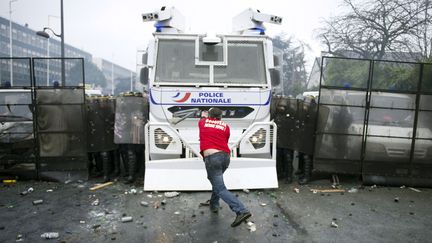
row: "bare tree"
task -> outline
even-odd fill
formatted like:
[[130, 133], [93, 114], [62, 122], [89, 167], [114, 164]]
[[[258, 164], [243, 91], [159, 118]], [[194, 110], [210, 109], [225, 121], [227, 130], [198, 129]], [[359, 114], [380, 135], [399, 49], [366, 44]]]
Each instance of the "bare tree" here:
[[282, 56], [282, 81], [284, 88], [284, 93], [287, 95], [291, 95], [295, 96], [300, 93], [304, 91], [306, 87], [307, 75], [305, 64], [306, 64], [305, 57], [305, 49], [311, 49], [308, 45], [297, 40], [293, 37], [286, 37], [286, 33], [282, 33], [277, 35], [272, 39], [274, 47], [281, 52]]
[[[432, 42], [431, 25], [432, 21], [429, 15], [431, 11], [432, 5], [431, 0], [416, 0], [412, 1], [402, 0], [343, 0], [343, 4], [348, 10], [345, 14], [331, 18], [325, 21], [325, 26], [319, 30], [318, 37], [327, 48], [328, 53], [338, 56], [351, 56], [374, 59], [383, 59], [385, 53], [410, 53], [412, 58], [424, 60], [431, 58], [431, 48]], [[390, 57], [393, 58], [402, 58], [400, 57]]]

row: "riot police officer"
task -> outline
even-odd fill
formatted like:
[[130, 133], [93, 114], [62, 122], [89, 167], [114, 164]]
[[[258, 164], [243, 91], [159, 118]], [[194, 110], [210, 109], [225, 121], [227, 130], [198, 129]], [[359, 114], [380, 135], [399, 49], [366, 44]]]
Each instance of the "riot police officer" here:
[[314, 96], [308, 96], [303, 98], [302, 105], [302, 109], [299, 109], [299, 119], [302, 125], [300, 130], [301, 136], [301, 143], [298, 149], [298, 160], [299, 164], [297, 173], [298, 177], [298, 183], [301, 185], [306, 184], [310, 181], [313, 167], [313, 151], [314, 147], [313, 145], [315, 133], [315, 127], [316, 119], [317, 107]]
[[271, 113], [272, 118], [278, 127], [277, 139], [277, 143], [276, 166], [277, 171], [279, 180], [284, 178], [286, 183], [291, 183], [293, 179], [292, 175], [293, 173], [293, 157], [294, 151], [292, 142], [294, 141], [293, 136], [294, 117], [292, 115], [293, 111], [293, 107], [289, 104], [293, 100], [292, 97], [288, 97], [283, 95], [278, 95], [273, 97], [271, 107], [272, 110]]
[[116, 155], [118, 146], [114, 142], [114, 99], [109, 96], [89, 96], [86, 100], [87, 106], [88, 128], [89, 133], [88, 140], [89, 164], [89, 169], [91, 173], [94, 167], [97, 176], [102, 172], [104, 182], [111, 179], [112, 172], [114, 172], [114, 176], [118, 176], [120, 170], [119, 161]]
[[125, 170], [128, 183], [132, 183], [136, 178], [137, 171], [143, 171], [144, 165], [144, 126], [147, 120], [148, 105], [147, 100], [142, 93], [136, 92], [126, 92], [120, 94], [116, 99], [115, 126], [114, 142], [119, 145], [119, 149]]

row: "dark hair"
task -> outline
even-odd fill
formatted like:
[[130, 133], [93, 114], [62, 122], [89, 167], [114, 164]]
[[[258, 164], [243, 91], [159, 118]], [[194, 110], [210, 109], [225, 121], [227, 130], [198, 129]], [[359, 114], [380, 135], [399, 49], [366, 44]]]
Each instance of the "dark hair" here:
[[222, 117], [222, 112], [219, 108], [215, 107], [213, 107], [209, 109], [209, 116], [210, 118], [214, 118], [221, 119]]

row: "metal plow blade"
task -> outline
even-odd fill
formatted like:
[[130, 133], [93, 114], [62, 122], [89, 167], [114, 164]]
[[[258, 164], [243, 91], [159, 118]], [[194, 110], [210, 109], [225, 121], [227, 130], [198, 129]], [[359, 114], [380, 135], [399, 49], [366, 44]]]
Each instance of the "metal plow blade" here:
[[[192, 158], [187, 160], [183, 159], [162, 160], [147, 162], [145, 171], [144, 186], [144, 191], [207, 191], [211, 190], [211, 185], [207, 178], [204, 162], [200, 159], [196, 158]], [[224, 174], [224, 181], [228, 189], [251, 189], [274, 188], [278, 188], [278, 183], [276, 171], [276, 161], [269, 159], [243, 158], [231, 158], [231, 162], [229, 167]]]

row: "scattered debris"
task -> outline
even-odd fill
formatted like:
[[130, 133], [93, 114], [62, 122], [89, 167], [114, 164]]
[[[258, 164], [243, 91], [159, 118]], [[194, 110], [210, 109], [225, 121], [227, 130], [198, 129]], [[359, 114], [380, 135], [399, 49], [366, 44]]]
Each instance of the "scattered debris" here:
[[148, 199], [149, 198], [150, 198], [154, 197], [150, 194], [147, 194]]
[[161, 205], [166, 205], [166, 199], [164, 199], [161, 201]]
[[400, 186], [401, 189], [404, 189], [405, 187], [405, 185]]
[[63, 183], [68, 184], [72, 182], [72, 180], [67, 180]]
[[262, 206], [266, 206], [268, 204], [264, 203], [259, 204]]
[[175, 215], [179, 215], [181, 213], [179, 211], [175, 211], [174, 213]]
[[4, 178], [3, 183], [8, 185], [13, 184], [17, 183], [16, 182], [16, 180], [12, 179], [5, 179]]
[[140, 204], [141, 206], [148, 207], [149, 203], [148, 205], [148, 202], [144, 201], [141, 201]]
[[411, 187], [408, 188], [411, 190], [417, 192], [421, 192], [421, 190]]
[[348, 190], [348, 193], [357, 193], [358, 191], [358, 189], [354, 187], [352, 187], [352, 188]]
[[48, 232], [41, 234], [41, 238], [50, 239], [55, 239], [59, 237], [59, 233], [57, 232]]
[[272, 199], [277, 199], [277, 196], [275, 192], [273, 191], [269, 193], [270, 197], [274, 198]]
[[165, 197], [170, 198], [178, 196], [180, 193], [175, 191], [171, 192], [165, 192], [164, 195]]
[[161, 206], [161, 203], [158, 201], [156, 201], [153, 205], [154, 208], [157, 209]]
[[93, 225], [92, 228], [94, 230], [95, 230], [101, 226], [100, 224], [95, 224], [97, 225]]
[[324, 193], [334, 193], [345, 192], [345, 190], [343, 189], [309, 189], [314, 193], [319, 193], [317, 192]]
[[395, 197], [394, 200], [394, 202], [399, 202], [399, 197]]
[[133, 220], [134, 219], [130, 216], [125, 216], [127, 217], [122, 217], [121, 221], [124, 223], [127, 222], [132, 222]]
[[250, 232], [255, 232], [256, 230], [256, 225], [252, 222], [248, 221], [250, 222], [247, 222], [247, 228], [248, 228]]
[[81, 220], [80, 223], [81, 224], [85, 224], [85, 221]]
[[297, 188], [295, 188], [293, 189], [295, 193], [299, 193], [301, 191]]
[[244, 192], [248, 194], [250, 192], [249, 189], [243, 189], [243, 193]]
[[137, 190], [134, 188], [132, 188], [129, 193], [132, 194], [137, 194]]
[[19, 242], [19, 241], [23, 241], [23, 235], [22, 234], [18, 234], [16, 237], [16, 241]]
[[336, 228], [338, 228], [338, 224], [334, 221], [331, 222], [331, 227]]
[[332, 177], [332, 187], [334, 188], [338, 188], [340, 185], [338, 176], [335, 174], [333, 174]]
[[20, 195], [28, 195], [26, 194], [31, 193], [35, 190], [31, 187], [26, 190], [20, 193]]
[[91, 204], [93, 206], [98, 206], [99, 204], [99, 199], [94, 200]]
[[90, 187], [90, 191], [92, 191], [100, 189], [113, 184], [113, 182], [105, 182], [107, 183], [99, 184], [91, 188]]
[[35, 200], [33, 201], [33, 205], [38, 205], [43, 203], [43, 200], [41, 199], [37, 200]]
[[53, 192], [53, 189], [49, 189], [47, 190], [45, 191], [47, 192]]

